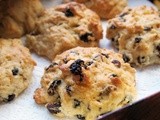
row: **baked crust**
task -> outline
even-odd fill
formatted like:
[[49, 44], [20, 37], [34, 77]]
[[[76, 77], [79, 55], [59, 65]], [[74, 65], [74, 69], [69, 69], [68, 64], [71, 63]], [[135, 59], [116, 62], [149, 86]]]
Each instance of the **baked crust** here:
[[160, 29], [159, 31], [160, 25], [160, 19], [158, 10], [155, 9], [151, 7], [141, 6], [140, 7], [132, 8], [126, 8], [120, 15], [115, 18], [111, 19], [109, 22], [107, 30], [107, 38], [109, 38], [113, 43], [116, 48], [119, 49], [119, 52], [122, 53], [125, 61], [138, 66], [145, 66], [153, 64], [160, 64]]
[[1, 0], [0, 3], [0, 37], [3, 38], [18, 38], [25, 34], [30, 32], [34, 29], [35, 25], [35, 22], [44, 9], [40, 1], [38, 0]]
[[24, 47], [19, 39], [0, 39], [0, 103], [3, 102], [7, 102], [11, 101], [19, 95], [22, 91], [26, 89], [31, 81], [32, 73], [33, 69], [36, 64], [32, 59], [28, 49]]
[[113, 18], [121, 12], [122, 12], [123, 9], [127, 6], [127, 2], [129, 1], [125, 0], [64, 0], [64, 2], [76, 1], [74, 2], [76, 2], [85, 4], [87, 7], [94, 11], [103, 19], [109, 19]]
[[135, 97], [136, 93], [135, 84], [135, 69], [131, 67], [128, 63], [124, 63], [123, 58], [122, 60], [122, 55], [105, 49], [97, 48], [88, 48], [78, 47], [64, 52], [56, 57], [53, 62], [50, 66], [46, 68], [41, 80], [41, 88], [38, 88], [35, 92], [34, 98], [37, 104], [45, 104], [48, 110], [53, 114], [60, 117], [65, 117], [71, 118], [76, 117], [80, 119], [93, 120], [98, 116], [104, 113], [109, 112], [116, 109], [121, 107], [133, 101]]
[[30, 35], [27, 36], [27, 40], [26, 44], [29, 48], [37, 53], [37, 54], [48, 57], [52, 61], [55, 56], [55, 55], [59, 54], [66, 50], [79, 46], [88, 47], [98, 46], [99, 42], [99, 41], [102, 37], [102, 28], [100, 20], [98, 16], [93, 12], [84, 6], [84, 5], [76, 3], [72, 2], [74, 3], [71, 3], [60, 5], [54, 8], [51, 8], [45, 11], [43, 15], [40, 18], [37, 23], [37, 27], [35, 31]]

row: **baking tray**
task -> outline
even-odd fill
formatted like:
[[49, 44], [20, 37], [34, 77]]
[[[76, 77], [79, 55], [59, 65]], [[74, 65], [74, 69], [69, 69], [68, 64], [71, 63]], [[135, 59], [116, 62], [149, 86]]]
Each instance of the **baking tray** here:
[[[31, 84], [17, 99], [12, 102], [5, 104], [0, 105], [0, 120], [59, 120], [61, 119], [57, 118], [50, 114], [44, 106], [37, 105], [34, 101], [33, 96], [34, 92], [36, 88], [40, 87], [40, 81], [41, 77], [43, 74], [44, 67], [48, 66], [50, 63], [48, 60], [33, 53], [32, 55], [33, 59], [37, 62], [37, 65], [34, 70], [32, 79], [33, 79]], [[153, 65], [148, 67], [137, 69], [136, 77], [136, 81], [138, 93], [136, 100], [134, 104], [136, 104], [136, 102], [145, 100], [149, 96], [154, 94], [159, 91], [160, 91], [160, 65]], [[113, 49], [110, 43], [105, 37], [107, 23], [106, 21], [102, 21], [104, 32], [104, 37], [100, 42], [100, 47], [104, 48]], [[129, 6], [132, 7], [136, 6], [145, 5], [155, 7], [153, 4], [146, 0], [129, 0]], [[43, 0], [42, 2], [45, 6], [47, 8], [52, 7], [62, 2], [62, 0]], [[104, 120], [105, 120], [106, 116], [104, 114]], [[132, 118], [128, 120], [133, 120]], [[113, 120], [117, 120], [119, 119], [115, 119]], [[121, 119], [124, 120], [126, 119]]]

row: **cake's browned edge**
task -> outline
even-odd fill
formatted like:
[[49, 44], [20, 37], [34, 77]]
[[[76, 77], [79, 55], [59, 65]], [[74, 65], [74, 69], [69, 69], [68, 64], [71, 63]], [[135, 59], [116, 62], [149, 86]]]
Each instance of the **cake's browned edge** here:
[[141, 100], [136, 102], [131, 105], [129, 105], [116, 111], [105, 114], [98, 118], [100, 119], [97, 120], [160, 120], [160, 92], [157, 93]]

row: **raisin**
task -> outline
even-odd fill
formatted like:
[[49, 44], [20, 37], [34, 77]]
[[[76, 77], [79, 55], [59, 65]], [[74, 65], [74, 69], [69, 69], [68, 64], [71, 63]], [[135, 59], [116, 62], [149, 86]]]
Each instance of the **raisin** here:
[[75, 99], [74, 100], [74, 108], [78, 108], [76, 107], [80, 106], [81, 102], [79, 100]]
[[136, 37], [135, 39], [135, 43], [141, 43], [139, 42], [143, 39], [140, 37]]
[[114, 86], [110, 86], [106, 87], [102, 92], [100, 92], [99, 96], [106, 96], [110, 94], [111, 92], [116, 90], [117, 88]]
[[85, 116], [78, 114], [77, 113], [76, 117], [81, 120], [85, 120]]
[[85, 65], [83, 60], [79, 59], [78, 59], [72, 63], [69, 68], [70, 68], [71, 73], [75, 75], [79, 75], [80, 77], [80, 81], [84, 80], [83, 79], [82, 68], [83, 66], [86, 70], [86, 65]]
[[8, 102], [12, 101], [15, 97], [15, 94], [10, 94], [12, 95], [8, 95], [8, 99], [7, 100]]
[[124, 62], [129, 62], [130, 60], [130, 58], [125, 54], [123, 54], [123, 58]]
[[61, 103], [59, 102], [51, 104], [47, 104], [47, 106], [46, 106], [49, 112], [55, 114], [62, 112], [61, 111], [59, 108], [61, 107]]
[[73, 17], [74, 15], [70, 9], [68, 8], [67, 7], [64, 13], [65, 13], [65, 16], [69, 17]]
[[70, 66], [70, 70], [72, 74], [73, 73], [75, 75], [81, 75], [82, 74], [82, 70], [81, 66], [84, 65], [84, 61], [80, 59], [77, 59], [77, 60], [73, 62]]
[[115, 40], [115, 38], [111, 38], [111, 41], [114, 42]]
[[160, 43], [156, 48], [160, 54]]
[[118, 42], [119, 36], [116, 36], [116, 38], [111, 38], [112, 43], [117, 47], [119, 46], [119, 40]]
[[47, 72], [48, 70], [56, 65], [59, 65], [55, 62], [52, 62], [46, 69]]
[[111, 77], [118, 77], [118, 75], [116, 74], [111, 74]]
[[67, 58], [64, 58], [63, 61], [66, 65], [68, 62]]
[[137, 59], [138, 63], [141, 64], [145, 62], [146, 61], [144, 56], [139, 56]]
[[151, 27], [144, 27], [144, 31], [151, 31]]
[[56, 88], [61, 84], [61, 80], [54, 80], [52, 84], [49, 86], [48, 91], [49, 96], [50, 95], [54, 95], [55, 93]]
[[80, 40], [84, 41], [85, 42], [89, 42], [89, 38], [87, 37], [92, 36], [92, 33], [86, 33], [80, 36]]
[[127, 15], [129, 13], [126, 12], [121, 14], [120, 13], [119, 17], [123, 17]]
[[71, 90], [71, 85], [67, 86], [66, 87], [66, 92], [67, 92], [69, 96], [71, 96], [72, 88]]
[[15, 67], [12, 69], [12, 73], [14, 76], [18, 75], [19, 71], [19, 69]]
[[113, 60], [112, 62], [116, 67], [120, 68], [121, 67], [121, 63], [117, 60]]
[[112, 24], [110, 27], [110, 29], [116, 29], [116, 26]]
[[90, 112], [91, 108], [90, 110], [90, 105], [88, 104], [87, 108]]
[[109, 58], [109, 55], [107, 54], [101, 53], [101, 55], [106, 56], [104, 57]]

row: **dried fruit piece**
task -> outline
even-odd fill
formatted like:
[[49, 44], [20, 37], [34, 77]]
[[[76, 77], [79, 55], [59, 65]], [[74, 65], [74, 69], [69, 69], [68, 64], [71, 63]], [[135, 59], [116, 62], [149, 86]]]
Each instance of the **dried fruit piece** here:
[[79, 100], [75, 99], [74, 100], [74, 108], [78, 108], [76, 107], [80, 106], [81, 102]]
[[59, 102], [58, 102], [53, 104], [51, 103], [52, 104], [47, 104], [47, 106], [46, 106], [49, 112], [55, 114], [59, 113], [60, 112], [62, 111], [59, 109], [61, 107], [61, 103]]
[[160, 43], [156, 48], [160, 54]]
[[67, 85], [69, 86], [66, 86], [66, 92], [67, 92], [69, 96], [71, 96], [72, 88], [71, 90], [71, 85]]
[[51, 62], [53, 63], [49, 65], [46, 69], [46, 71], [55, 66], [55, 65], [59, 65], [55, 62]]
[[72, 9], [66, 8], [65, 13], [64, 11], [65, 15], [65, 16], [69, 17], [73, 17], [74, 15], [72, 11], [70, 10]]
[[136, 37], [135, 39], [135, 43], [139, 43], [142, 39], [141, 37]]
[[123, 54], [123, 58], [124, 62], [129, 62], [130, 60], [130, 58], [125, 54]]
[[60, 84], [61, 84], [61, 80], [54, 80], [53, 82], [48, 89], [48, 91], [47, 91], [49, 95], [54, 95], [55, 93], [55, 91]]
[[116, 74], [112, 74], [109, 76], [114, 77], [118, 77], [118, 75]]
[[106, 56], [104, 57], [109, 58], [109, 55], [107, 54], [102, 53], [101, 55]]
[[112, 62], [116, 67], [120, 68], [121, 67], [121, 63], [117, 60], [113, 60]]
[[15, 67], [12, 69], [12, 73], [14, 76], [18, 75], [19, 71], [19, 69]]
[[144, 31], [151, 31], [152, 28], [150, 27], [144, 27]]
[[129, 14], [126, 12], [121, 14], [120, 13], [119, 17], [123, 17]]
[[80, 40], [81, 40], [85, 42], [89, 42], [89, 37], [92, 36], [92, 33], [86, 33], [80, 36]]
[[84, 61], [80, 59], [78, 59], [70, 65], [70, 70], [72, 74], [77, 75], [82, 75], [82, 67], [80, 66], [84, 65]]
[[7, 100], [8, 102], [12, 101], [15, 97], [15, 94], [10, 94], [12, 95], [8, 95], [8, 99]]
[[137, 59], [138, 63], [141, 64], [146, 62], [145, 56], [139, 56]]
[[112, 24], [110, 27], [110, 29], [116, 29], [116, 26]]
[[105, 88], [104, 89], [102, 92], [101, 91], [99, 95], [102, 96], [107, 96], [113, 91], [117, 89], [115, 86], [108, 86]]
[[81, 120], [85, 120], [85, 116], [78, 114], [77, 113], [76, 117]]

